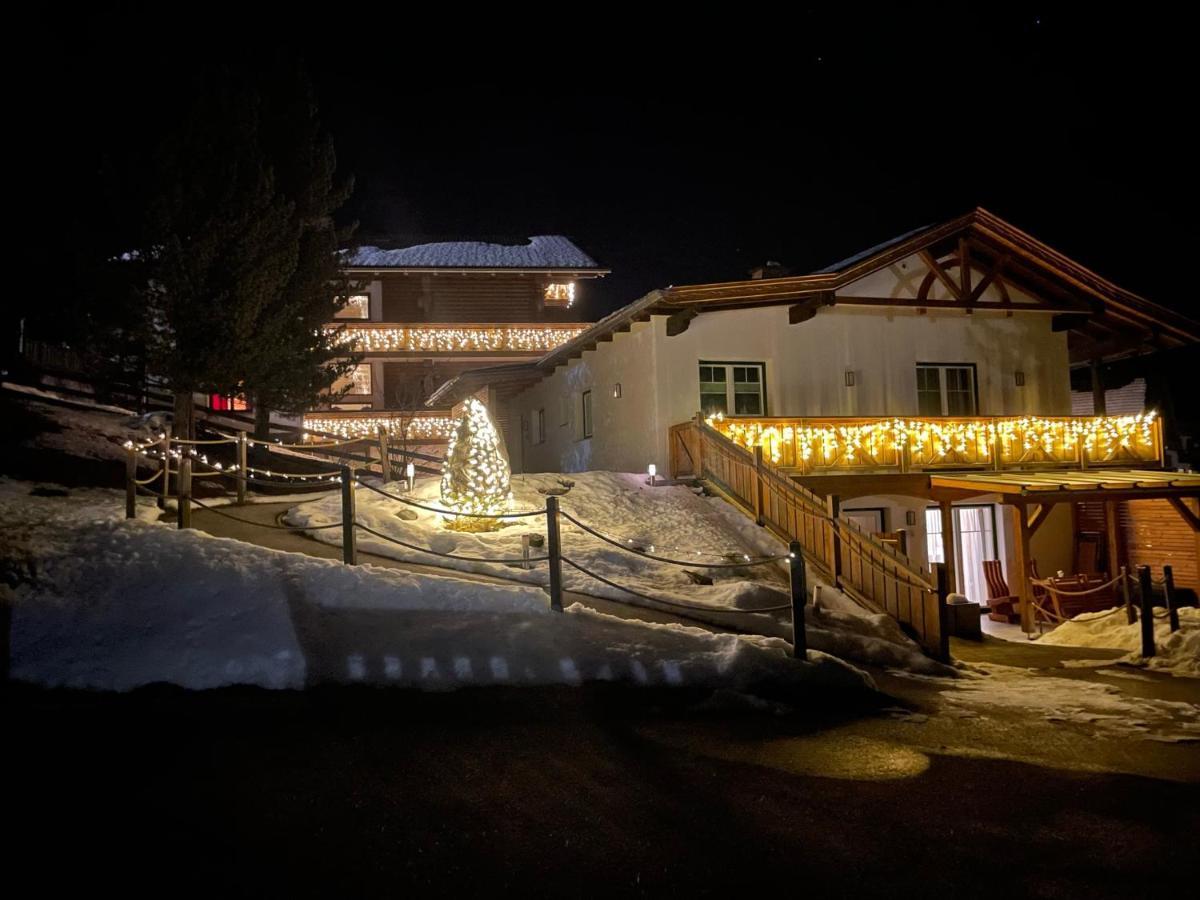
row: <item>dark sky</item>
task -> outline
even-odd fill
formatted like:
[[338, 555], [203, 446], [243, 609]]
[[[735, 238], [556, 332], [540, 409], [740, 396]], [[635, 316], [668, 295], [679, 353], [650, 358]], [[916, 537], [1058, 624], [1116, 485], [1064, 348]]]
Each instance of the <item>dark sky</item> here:
[[465, 6], [418, 18], [407, 5], [352, 6], [325, 12], [327, 21], [292, 20], [299, 6], [250, 15], [238, 7], [196, 6], [186, 19], [128, 4], [33, 23], [25, 37], [42, 62], [19, 95], [32, 144], [26, 168], [48, 233], [82, 195], [102, 151], [106, 103], [128, 110], [185, 99], [165, 94], [163, 74], [182, 61], [288, 54], [305, 58], [344, 170], [355, 175], [357, 189], [346, 214], [361, 221], [361, 232], [460, 237], [567, 233], [615, 272], [585, 293], [586, 312], [595, 317], [658, 286], [743, 277], [750, 266], [774, 258], [799, 271], [811, 270], [916, 226], [983, 205], [1131, 289], [1200, 318], [1186, 265], [1200, 236], [1192, 218], [1197, 192], [1195, 24], [1166, 7], [1064, 8], [1060, 4], [918, 5], [905, 11], [839, 3], [835, 11], [770, 6], [744, 14], [683, 6], [663, 25], [615, 6], [512, 7], [483, 18]]

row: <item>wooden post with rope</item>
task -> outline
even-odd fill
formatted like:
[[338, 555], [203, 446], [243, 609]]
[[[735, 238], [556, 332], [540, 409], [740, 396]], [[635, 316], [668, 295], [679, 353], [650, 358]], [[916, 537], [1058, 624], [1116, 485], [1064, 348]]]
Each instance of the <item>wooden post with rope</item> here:
[[192, 459], [184, 454], [181, 458], [179, 465], [177, 513], [178, 529], [188, 529], [192, 527], [191, 513], [192, 467]]
[[136, 503], [137, 451], [135, 447], [131, 446], [126, 449], [126, 519], [132, 519], [136, 517]]
[[1140, 566], [1139, 571], [1139, 578], [1141, 625], [1140, 631], [1141, 639], [1141, 656], [1146, 658], [1155, 656], [1153, 603], [1151, 574], [1149, 566]]
[[793, 657], [800, 659], [807, 659], [807, 649], [804, 608], [807, 597], [806, 570], [801, 544], [794, 540], [789, 543], [789, 564], [792, 617], [792, 633]]
[[237, 505], [245, 505], [248, 474], [248, 464], [247, 433], [243, 430], [238, 432], [237, 445], [237, 462], [238, 472], [236, 485], [237, 489]]
[[1172, 633], [1177, 632], [1180, 627], [1178, 611], [1176, 600], [1172, 566], [1168, 564], [1163, 566], [1164, 599], [1168, 613], [1169, 626]]

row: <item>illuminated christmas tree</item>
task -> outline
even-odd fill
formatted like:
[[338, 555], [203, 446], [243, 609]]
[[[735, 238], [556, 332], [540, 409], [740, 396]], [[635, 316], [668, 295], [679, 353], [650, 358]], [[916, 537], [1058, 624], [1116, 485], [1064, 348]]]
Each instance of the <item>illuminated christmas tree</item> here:
[[[501, 438], [484, 405], [473, 397], [465, 402], [463, 415], [449, 438], [441, 484], [441, 500], [446, 508], [478, 515], [493, 515], [506, 511], [511, 500], [510, 469]], [[494, 530], [500, 526], [499, 520], [484, 518], [447, 517], [447, 527], [457, 530], [478, 531]]]

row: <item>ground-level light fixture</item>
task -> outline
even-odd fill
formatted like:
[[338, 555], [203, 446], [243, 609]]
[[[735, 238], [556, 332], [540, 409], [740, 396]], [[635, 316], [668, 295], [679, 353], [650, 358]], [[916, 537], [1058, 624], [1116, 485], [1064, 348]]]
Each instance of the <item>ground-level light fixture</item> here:
[[621, 383], [614, 383], [612, 393], [613, 398], [618, 399], [622, 397], [622, 388]]
[[415, 474], [415, 467], [414, 463], [410, 461], [411, 462], [406, 463], [405, 472], [408, 489], [410, 491], [412, 490]]
[[656, 476], [657, 470], [655, 464], [652, 463], [648, 465], [649, 484], [654, 487]]

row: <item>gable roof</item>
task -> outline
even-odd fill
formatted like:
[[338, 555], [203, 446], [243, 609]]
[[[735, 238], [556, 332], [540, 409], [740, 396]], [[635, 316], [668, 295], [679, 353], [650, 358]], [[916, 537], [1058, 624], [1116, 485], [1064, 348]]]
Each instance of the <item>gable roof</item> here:
[[584, 272], [600, 275], [609, 272], [567, 237], [560, 235], [540, 235], [510, 242], [452, 241], [425, 243], [413, 243], [379, 240], [372, 244], [366, 244], [346, 253], [346, 267], [352, 269], [383, 269], [416, 270], [451, 269]]
[[[1200, 344], [1200, 323], [1123, 289], [981, 207], [963, 216], [907, 232], [809, 275], [671, 287], [651, 292], [609, 315], [537, 361], [521, 365], [525, 377], [535, 379], [654, 315], [668, 315], [667, 335], [681, 333], [693, 317], [707, 312], [763, 306], [789, 305], [791, 322], [800, 324], [825, 305], [960, 309], [1028, 310], [1054, 313], [1053, 329], [1067, 332], [1072, 362], [1123, 357], [1151, 350]], [[916, 254], [934, 262], [967, 251], [971, 269], [982, 268], [989, 273], [985, 281], [1013, 280], [1046, 300], [1035, 305], [983, 299], [978, 282], [970, 294], [945, 301], [899, 297], [877, 298], [838, 294], [839, 289]], [[443, 402], [452, 401], [458, 391], [487, 384], [487, 370], [472, 370], [443, 385], [433, 396]]]

